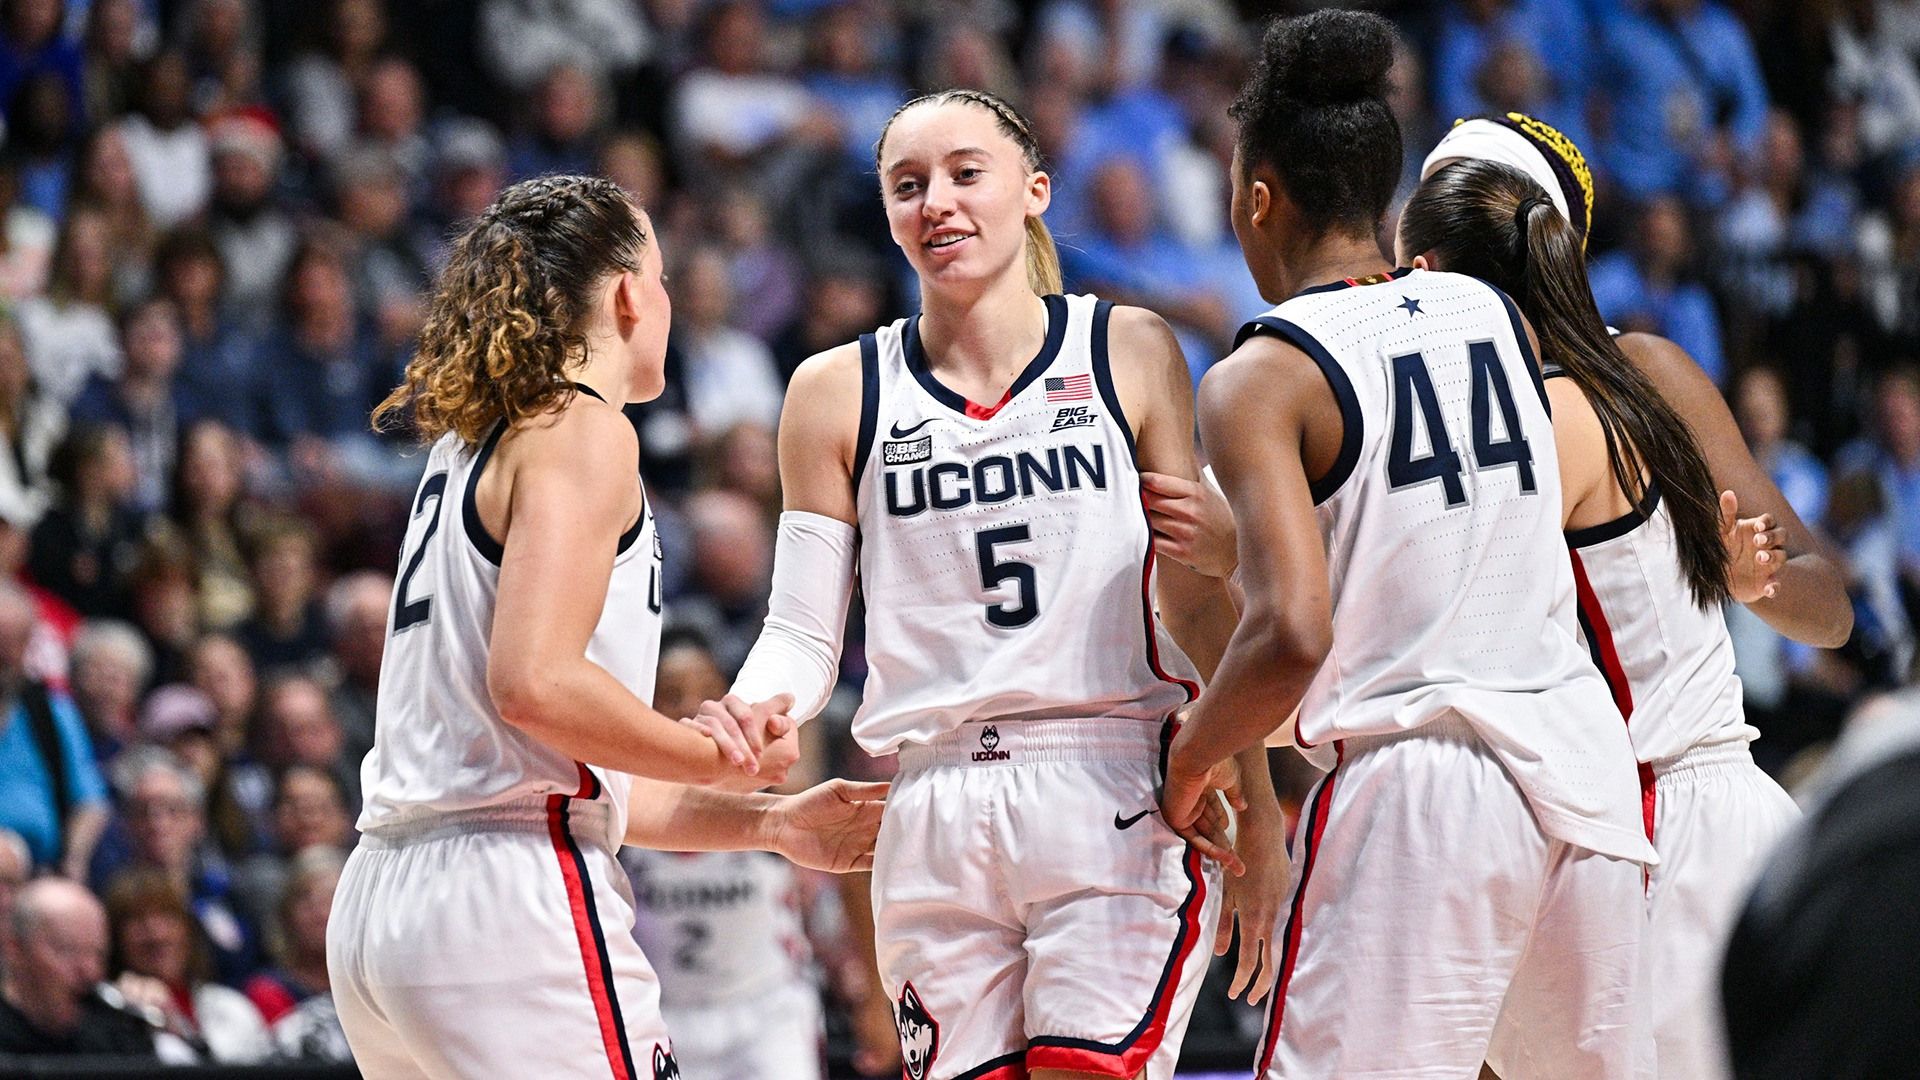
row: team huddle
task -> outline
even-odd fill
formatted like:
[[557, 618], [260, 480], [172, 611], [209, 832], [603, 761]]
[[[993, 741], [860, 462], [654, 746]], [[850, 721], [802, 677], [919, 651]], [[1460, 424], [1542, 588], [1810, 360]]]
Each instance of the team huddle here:
[[[1752, 760], [1722, 603], [1741, 602], [1789, 637], [1831, 646], [1852, 623], [1838, 575], [1741, 441], [1718, 391], [1671, 342], [1605, 327], [1584, 275], [1592, 181], [1578, 150], [1546, 123], [1516, 114], [1461, 122], [1430, 153], [1384, 257], [1380, 234], [1405, 152], [1385, 95], [1393, 33], [1374, 15], [1326, 11], [1272, 23], [1238, 102], [1231, 223], [1268, 310], [1194, 391], [1178, 342], [1156, 313], [1063, 290], [1044, 216], [1053, 190], [1028, 121], [995, 95], [948, 89], [904, 104], [882, 130], [874, 161], [890, 232], [919, 280], [919, 312], [809, 359], [792, 377], [779, 428], [782, 512], [768, 617], [729, 692], [680, 718], [654, 710], [663, 556], [621, 405], [661, 392], [670, 308], [651, 220], [610, 181], [554, 176], [514, 185], [458, 239], [405, 382], [380, 409], [433, 441], [397, 575], [357, 847], [341, 880], [328, 938], [334, 997], [358, 1064], [369, 1077], [799, 1077], [816, 1075], [818, 1016], [795, 1004], [760, 1008], [750, 1039], [670, 1038], [618, 850], [769, 851], [832, 873], [871, 868], [875, 946], [908, 1080], [1172, 1078], [1211, 941], [1240, 940], [1234, 988], [1268, 1009], [1254, 1074], [1271, 1078], [1703, 1078], [1723, 1073], [1713, 992], [1720, 946], [1758, 864], [1797, 811]], [[892, 785], [829, 782], [791, 796], [764, 795], [798, 757], [798, 732], [829, 700], [856, 585], [864, 613], [868, 675], [852, 735], [868, 754], [898, 756]], [[1289, 743], [1323, 771], [1288, 838], [1265, 752]], [[661, 862], [644, 888], [669, 896], [676, 867]]]

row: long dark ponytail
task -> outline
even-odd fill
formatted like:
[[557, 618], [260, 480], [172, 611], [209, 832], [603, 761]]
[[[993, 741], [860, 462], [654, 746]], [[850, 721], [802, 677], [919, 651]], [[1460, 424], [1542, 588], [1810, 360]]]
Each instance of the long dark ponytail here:
[[1401, 247], [1407, 255], [1434, 252], [1444, 269], [1481, 278], [1513, 295], [1538, 332], [1544, 360], [1558, 364], [1584, 391], [1603, 427], [1611, 469], [1621, 491], [1637, 506], [1645, 502], [1649, 478], [1657, 484], [1675, 530], [1681, 566], [1697, 603], [1706, 608], [1728, 597], [1728, 570], [1714, 480], [1690, 427], [1618, 347], [1593, 302], [1579, 236], [1536, 182], [1512, 167], [1485, 160], [1465, 160], [1447, 166], [1422, 184], [1405, 208], [1400, 225]]

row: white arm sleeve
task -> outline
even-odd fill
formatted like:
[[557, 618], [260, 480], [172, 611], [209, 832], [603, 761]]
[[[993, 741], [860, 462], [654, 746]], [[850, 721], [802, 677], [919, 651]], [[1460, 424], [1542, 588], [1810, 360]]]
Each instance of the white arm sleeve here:
[[753, 704], [786, 692], [795, 696], [790, 714], [797, 722], [812, 718], [824, 707], [835, 685], [855, 567], [856, 529], [832, 517], [801, 511], [786, 511], [781, 514], [777, 535], [769, 610], [764, 627], [735, 679], [730, 692]]

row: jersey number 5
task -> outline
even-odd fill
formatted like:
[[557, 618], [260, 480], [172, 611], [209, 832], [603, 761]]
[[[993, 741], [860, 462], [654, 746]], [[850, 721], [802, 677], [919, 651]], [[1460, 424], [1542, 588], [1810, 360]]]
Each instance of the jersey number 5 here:
[[430, 619], [431, 595], [412, 601], [407, 600], [413, 577], [421, 567], [427, 546], [438, 528], [448, 477], [444, 471], [428, 477], [422, 485], [417, 497], [412, 516], [417, 519], [426, 508], [429, 499], [433, 501], [433, 510], [421, 539], [396, 586], [393, 632], [398, 633]]
[[1029, 527], [1023, 524], [983, 530], [976, 534], [976, 548], [983, 589], [991, 590], [1010, 580], [1017, 583], [1019, 591], [1018, 604], [1010, 607], [1007, 603], [987, 605], [984, 616], [991, 625], [1006, 628], [1018, 628], [1031, 622], [1039, 615], [1035, 569], [1031, 564], [1015, 561], [997, 562], [995, 549], [998, 545], [1031, 540]]
[[[1423, 356], [1417, 352], [1392, 358], [1394, 411], [1387, 465], [1389, 485], [1395, 490], [1439, 479], [1449, 508], [1465, 505], [1468, 500], [1461, 476], [1462, 466], [1445, 425], [1429, 370]], [[1495, 346], [1490, 342], [1474, 342], [1468, 346], [1471, 371], [1470, 407], [1474, 456], [1478, 470], [1511, 464], [1516, 468], [1523, 493], [1536, 491], [1530, 447], [1520, 427], [1518, 411]], [[1428, 453], [1422, 458], [1413, 457], [1415, 410], [1427, 433]], [[1492, 428], [1492, 408], [1498, 404], [1505, 438], [1495, 441]]]

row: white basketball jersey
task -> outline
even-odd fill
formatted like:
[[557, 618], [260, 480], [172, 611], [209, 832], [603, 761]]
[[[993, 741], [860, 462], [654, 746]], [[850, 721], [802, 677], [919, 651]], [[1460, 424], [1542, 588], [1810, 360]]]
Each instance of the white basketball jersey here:
[[995, 406], [970, 403], [933, 377], [918, 339], [917, 318], [898, 321], [860, 339], [864, 381], [856, 480], [869, 675], [852, 733], [870, 754], [892, 753], [902, 742], [924, 742], [969, 720], [1086, 717], [1162, 719], [1197, 692], [1196, 671], [1160, 625], [1151, 606], [1153, 554], [1130, 430], [1110, 377], [1106, 341], [1110, 304], [1091, 296], [1047, 296], [1048, 330], [1044, 345]]
[[1451, 711], [1467, 719], [1521, 788], [1546, 834], [1601, 853], [1649, 861], [1631, 745], [1605, 686], [1575, 636], [1572, 574], [1561, 533], [1562, 506], [1553, 429], [1540, 372], [1512, 302], [1487, 284], [1461, 275], [1403, 270], [1384, 276], [1309, 289], [1248, 325], [1240, 336], [1270, 332], [1302, 350], [1321, 368], [1343, 411], [1344, 441], [1331, 472], [1312, 486], [1332, 576], [1334, 641], [1300, 708], [1299, 741], [1326, 765], [1338, 756], [1320, 745], [1349, 737], [1413, 730]]
[[1752, 740], [1760, 733], [1745, 722], [1742, 688], [1734, 669], [1733, 645], [1719, 606], [1702, 608], [1695, 600], [1681, 567], [1673, 526], [1657, 486], [1651, 486], [1641, 507], [1617, 520], [1566, 534], [1572, 552], [1583, 638], [1626, 718], [1638, 758], [1646, 763], [1675, 757], [1697, 744]]
[[629, 848], [619, 855], [632, 883], [636, 909], [634, 935], [659, 975], [663, 1005], [669, 1008], [719, 1005], [746, 999], [773, 988], [803, 981], [812, 958], [803, 931], [796, 875], [793, 866], [778, 855], [756, 851], [681, 853]]
[[[629, 775], [577, 762], [501, 719], [486, 687], [490, 643], [502, 546], [487, 533], [474, 503], [478, 480], [502, 434], [500, 427], [477, 450], [449, 433], [431, 447], [402, 550], [378, 687], [375, 744], [361, 765], [365, 801], [357, 825], [363, 832], [435, 812], [467, 810], [540, 796], [560, 795], [609, 803], [610, 847], [617, 850], [624, 834]], [[586, 656], [644, 701], [652, 700], [660, 631], [660, 548], [650, 506], [643, 505], [639, 520], [620, 540], [602, 615], [589, 641]]]

